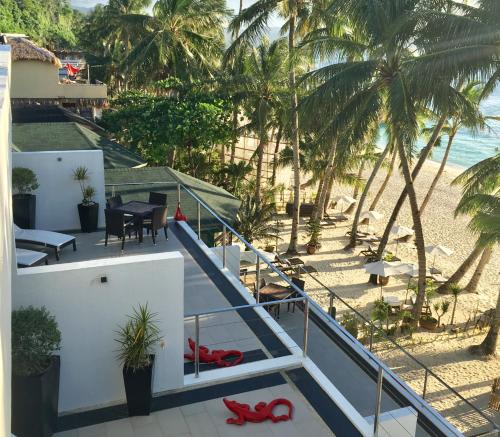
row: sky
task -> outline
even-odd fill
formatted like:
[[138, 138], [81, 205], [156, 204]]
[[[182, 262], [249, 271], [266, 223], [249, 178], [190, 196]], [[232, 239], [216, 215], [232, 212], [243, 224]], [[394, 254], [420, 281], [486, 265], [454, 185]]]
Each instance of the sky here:
[[[99, 3], [103, 4], [108, 2], [106, 0], [70, 0], [71, 4], [78, 7], [90, 8], [94, 6]], [[227, 5], [229, 9], [232, 9], [236, 14], [239, 8], [239, 0], [226, 0]], [[275, 18], [271, 20], [269, 25], [272, 27], [276, 27], [280, 26], [279, 19]], [[252, 4], [256, 0], [243, 0], [243, 8], [247, 7]]]

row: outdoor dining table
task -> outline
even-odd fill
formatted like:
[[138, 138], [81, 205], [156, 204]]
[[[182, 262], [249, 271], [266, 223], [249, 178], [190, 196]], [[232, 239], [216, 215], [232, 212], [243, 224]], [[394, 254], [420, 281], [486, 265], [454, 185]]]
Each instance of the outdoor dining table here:
[[154, 208], [159, 206], [157, 205], [146, 202], [140, 201], [131, 201], [113, 209], [133, 216], [138, 226], [139, 243], [143, 243], [143, 223], [145, 218], [149, 217], [152, 213]]
[[265, 296], [272, 299], [281, 300], [285, 299], [295, 292], [288, 287], [273, 283], [270, 283], [259, 289], [259, 293], [261, 296]]

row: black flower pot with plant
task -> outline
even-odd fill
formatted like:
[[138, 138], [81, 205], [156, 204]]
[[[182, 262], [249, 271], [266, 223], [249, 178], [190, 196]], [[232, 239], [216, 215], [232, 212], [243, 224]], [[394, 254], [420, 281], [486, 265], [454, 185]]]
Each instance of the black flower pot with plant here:
[[80, 166], [73, 171], [73, 179], [79, 183], [82, 194], [82, 202], [78, 205], [78, 209], [81, 231], [86, 233], [95, 232], [98, 226], [99, 204], [93, 201], [95, 194], [95, 188], [87, 184], [89, 177], [88, 167]]
[[58, 412], [60, 365], [60, 356], [53, 355], [53, 351], [58, 350], [60, 343], [60, 334], [55, 320], [45, 308], [37, 309], [29, 307], [14, 311], [12, 317], [12, 433], [18, 437], [50, 437], [56, 431]]
[[118, 357], [123, 366], [122, 370], [129, 416], [144, 415], [149, 415], [151, 410], [153, 373], [155, 357], [152, 351], [161, 340], [160, 331], [155, 320], [156, 314], [150, 312], [147, 304], [133, 309], [133, 313], [125, 325], [119, 328], [117, 341], [120, 345]]
[[12, 170], [12, 185], [15, 192], [13, 196], [13, 218], [16, 225], [22, 228], [31, 229], [35, 228], [36, 222], [36, 196], [30, 193], [39, 187], [36, 175], [31, 169], [21, 167], [17, 167]]
[[155, 355], [150, 355], [150, 364], [138, 369], [123, 366], [123, 376], [127, 402], [128, 410], [130, 416], [149, 415], [151, 410], [152, 392], [152, 379]]
[[78, 210], [81, 228], [81, 231], [87, 233], [96, 231], [98, 227], [99, 204], [94, 202], [95, 203], [87, 204], [82, 203], [78, 204]]

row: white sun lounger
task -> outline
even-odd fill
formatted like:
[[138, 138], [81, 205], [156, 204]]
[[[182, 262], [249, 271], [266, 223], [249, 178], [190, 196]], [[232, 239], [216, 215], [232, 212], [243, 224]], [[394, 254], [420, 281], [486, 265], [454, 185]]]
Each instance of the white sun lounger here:
[[47, 258], [48, 256], [46, 253], [19, 248], [16, 248], [16, 253], [17, 263], [18, 267], [30, 267], [38, 264], [42, 262], [42, 261], [46, 264], [48, 264]]
[[47, 247], [55, 250], [56, 259], [59, 260], [59, 253], [61, 249], [68, 245], [72, 244], [74, 252], [76, 249], [76, 238], [73, 236], [56, 232], [34, 229], [23, 229], [14, 224], [16, 242], [18, 242]]

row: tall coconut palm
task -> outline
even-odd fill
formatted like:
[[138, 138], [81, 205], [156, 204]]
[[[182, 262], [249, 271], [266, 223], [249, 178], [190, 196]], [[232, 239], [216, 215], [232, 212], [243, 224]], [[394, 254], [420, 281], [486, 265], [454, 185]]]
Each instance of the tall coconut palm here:
[[235, 40], [226, 53], [227, 57], [233, 57], [242, 45], [251, 45], [261, 37], [265, 30], [272, 15], [277, 13], [286, 19], [285, 27], [288, 31], [288, 69], [290, 94], [291, 142], [293, 151], [294, 201], [291, 234], [288, 253], [297, 253], [300, 198], [300, 173], [299, 150], [299, 128], [298, 103], [296, 79], [296, 71], [294, 66], [297, 38], [297, 23], [300, 18], [308, 15], [309, 8], [313, 2], [309, 0], [258, 0], [250, 6], [242, 10], [240, 14], [232, 20], [229, 27], [232, 31], [246, 27]]
[[224, 0], [158, 0], [154, 5], [152, 15], [140, 14], [130, 14], [123, 18], [129, 26], [141, 29], [138, 41], [128, 56], [126, 61], [136, 72], [146, 84], [152, 81], [169, 76], [176, 76], [183, 79], [193, 79], [200, 75], [211, 75], [219, 63], [223, 52], [224, 44], [223, 26], [229, 14]]
[[483, 95], [483, 88], [478, 82], [472, 81], [459, 88], [459, 92], [470, 102], [470, 106], [465, 108], [468, 112], [464, 113], [462, 108], [455, 112], [450, 114], [450, 117], [446, 131], [448, 139], [446, 148], [438, 170], [431, 184], [425, 197], [420, 206], [420, 213], [422, 216], [438, 182], [444, 171], [452, 146], [455, 137], [461, 127], [466, 127], [474, 131], [479, 128], [483, 128], [485, 124], [485, 120], [479, 108], [479, 104]]
[[256, 189], [255, 193], [256, 203], [260, 204], [262, 189], [262, 170], [264, 153], [269, 143], [271, 126], [280, 110], [287, 83], [287, 75], [286, 60], [288, 55], [286, 41], [282, 39], [270, 43], [266, 37], [258, 47], [250, 49], [244, 64], [244, 72], [238, 79], [237, 87], [241, 89], [240, 94], [245, 111], [250, 121], [246, 128], [252, 130], [258, 135], [259, 143], [256, 152], [257, 157], [256, 180]]
[[[466, 214], [473, 215], [468, 228], [480, 235], [476, 246], [484, 248], [490, 248], [500, 242], [500, 153], [496, 156], [486, 159], [468, 169], [458, 177], [454, 182], [464, 184], [464, 190], [462, 198], [456, 210], [456, 214]], [[497, 302], [494, 320], [489, 332], [482, 344], [471, 348], [471, 351], [490, 355], [495, 353], [500, 327], [500, 306]]]
[[[364, 36], [366, 42], [366, 55], [362, 60], [348, 61], [324, 66], [309, 74], [309, 79], [317, 85], [310, 99], [317, 106], [332, 111], [331, 124], [338, 124], [347, 120], [353, 132], [365, 132], [370, 127], [376, 126], [382, 118], [386, 119], [390, 129], [390, 136], [398, 152], [410, 204], [416, 239], [419, 273], [417, 302], [414, 308], [415, 314], [420, 314], [425, 295], [425, 272], [426, 262], [424, 238], [410, 166], [411, 153], [414, 147], [418, 132], [417, 112], [430, 102], [441, 111], [449, 104], [450, 99], [458, 99], [450, 88], [449, 84], [432, 75], [424, 79], [419, 73], [421, 63], [427, 60], [413, 47], [421, 25], [413, 12], [421, 5], [415, 0], [402, 0], [397, 2], [386, 0], [374, 2], [370, 0], [333, 0], [330, 10], [332, 14], [346, 15]], [[340, 47], [353, 42], [336, 39]]]

